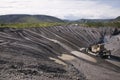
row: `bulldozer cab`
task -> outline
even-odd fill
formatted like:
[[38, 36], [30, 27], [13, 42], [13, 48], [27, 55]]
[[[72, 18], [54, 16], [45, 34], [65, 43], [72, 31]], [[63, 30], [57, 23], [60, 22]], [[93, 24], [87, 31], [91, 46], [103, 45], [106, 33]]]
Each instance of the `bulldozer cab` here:
[[106, 50], [103, 44], [99, 44], [91, 46], [91, 51], [95, 53], [100, 52]]

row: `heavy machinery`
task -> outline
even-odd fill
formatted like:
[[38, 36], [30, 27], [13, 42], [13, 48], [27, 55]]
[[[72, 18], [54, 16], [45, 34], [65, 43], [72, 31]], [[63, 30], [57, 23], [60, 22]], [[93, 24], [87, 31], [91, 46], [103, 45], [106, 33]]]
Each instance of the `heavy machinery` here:
[[102, 58], [110, 58], [111, 54], [111, 51], [106, 49], [104, 46], [104, 44], [95, 44], [97, 45], [93, 45], [87, 48], [86, 47], [86, 52], [93, 55], [98, 56]]

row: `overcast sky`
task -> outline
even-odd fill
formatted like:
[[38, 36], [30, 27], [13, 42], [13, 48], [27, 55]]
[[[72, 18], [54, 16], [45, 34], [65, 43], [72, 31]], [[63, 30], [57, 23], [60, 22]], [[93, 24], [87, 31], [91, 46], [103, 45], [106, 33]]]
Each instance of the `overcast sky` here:
[[120, 16], [120, 0], [0, 0], [0, 15], [11, 14], [40, 14], [49, 15], [64, 19], [69, 19], [74, 20], [84, 18], [89, 18], [93, 19], [100, 18], [114, 18], [118, 16]]

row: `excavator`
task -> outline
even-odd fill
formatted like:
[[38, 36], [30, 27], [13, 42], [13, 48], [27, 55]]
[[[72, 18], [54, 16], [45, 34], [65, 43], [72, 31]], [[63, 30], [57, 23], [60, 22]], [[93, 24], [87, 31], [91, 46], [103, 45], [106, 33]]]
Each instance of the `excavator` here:
[[104, 45], [105, 44], [96, 44], [94, 45], [93, 45], [85, 49], [87, 53], [91, 54], [95, 56], [99, 56], [99, 57], [103, 58], [107, 59], [105, 58], [110, 58], [111, 56], [111, 51], [106, 49]]

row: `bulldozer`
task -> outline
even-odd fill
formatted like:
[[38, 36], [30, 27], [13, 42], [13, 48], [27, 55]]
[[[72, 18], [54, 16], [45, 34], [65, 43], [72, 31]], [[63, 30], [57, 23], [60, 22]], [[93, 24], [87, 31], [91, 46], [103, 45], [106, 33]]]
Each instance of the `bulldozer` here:
[[105, 44], [96, 44], [91, 46], [87, 48], [86, 47], [86, 52], [93, 55], [98, 56], [102, 58], [110, 58], [111, 56], [111, 51], [106, 49], [104, 45]]

